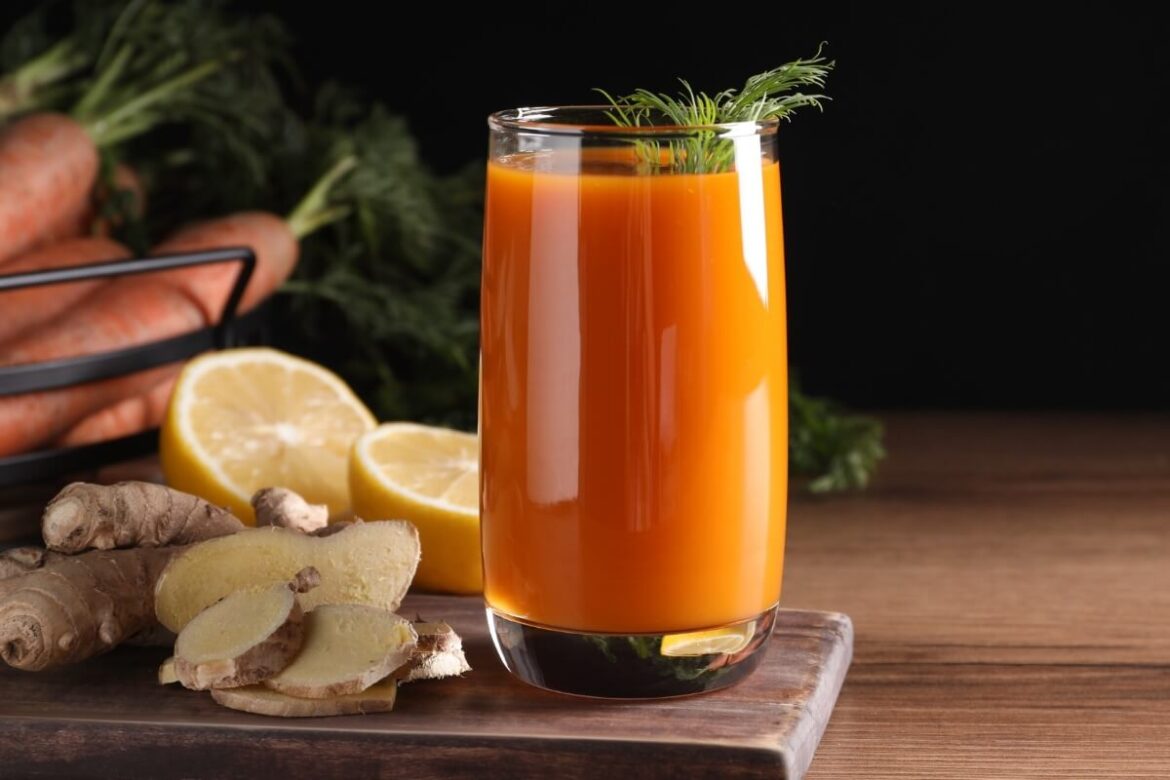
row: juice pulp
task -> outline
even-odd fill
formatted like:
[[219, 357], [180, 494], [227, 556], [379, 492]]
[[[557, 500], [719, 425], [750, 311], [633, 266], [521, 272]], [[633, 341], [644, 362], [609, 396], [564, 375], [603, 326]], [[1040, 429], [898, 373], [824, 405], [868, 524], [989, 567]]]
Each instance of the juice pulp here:
[[602, 164], [592, 166], [586, 149], [578, 170], [553, 171], [528, 154], [493, 161], [488, 166], [482, 302], [481, 498], [486, 601], [498, 611], [542, 626], [581, 631], [616, 633], [688, 631], [750, 618], [773, 606], [779, 599], [784, 548], [787, 477], [787, 369], [779, 165], [761, 161], [761, 170], [695, 174], [638, 175]]

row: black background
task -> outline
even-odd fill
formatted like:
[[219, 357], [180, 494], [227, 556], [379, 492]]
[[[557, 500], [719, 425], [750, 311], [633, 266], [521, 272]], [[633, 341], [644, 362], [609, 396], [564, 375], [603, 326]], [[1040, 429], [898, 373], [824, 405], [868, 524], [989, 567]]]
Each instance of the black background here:
[[805, 388], [863, 407], [1166, 408], [1170, 405], [1170, 336], [1165, 269], [1170, 259], [1166, 105], [1170, 96], [1167, 25], [1136, 4], [1023, 9], [1014, 4], [699, 4], [693, 12], [671, 3], [569, 4], [495, 3], [469, 18], [446, 4], [240, 2], [239, 5], [279, 13], [297, 36], [297, 58], [308, 82], [330, 78], [357, 84], [410, 118], [426, 158], [439, 169], [452, 169], [485, 155], [487, 112], [520, 105], [592, 102], [591, 87], [671, 89], [677, 75], [710, 92], [741, 83], [746, 76], [813, 51], [822, 39], [838, 65], [827, 89], [834, 99], [822, 116], [808, 110], [781, 131], [792, 358]]

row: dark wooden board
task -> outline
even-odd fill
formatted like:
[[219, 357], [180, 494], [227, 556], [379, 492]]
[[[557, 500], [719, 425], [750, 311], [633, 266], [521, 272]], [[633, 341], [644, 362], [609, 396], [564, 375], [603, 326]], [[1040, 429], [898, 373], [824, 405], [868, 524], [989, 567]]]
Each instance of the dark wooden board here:
[[166, 650], [124, 648], [72, 668], [36, 674], [0, 670], [0, 777], [278, 777], [283, 779], [340, 777], [582, 777], [610, 773], [615, 777], [669, 777], [692, 776], [798, 778], [804, 774], [827, 722], [852, 655], [852, 625], [846, 616], [833, 613], [783, 610], [765, 660], [751, 677], [732, 689], [697, 697], [658, 702], [616, 703], [568, 698], [532, 688], [511, 678], [498, 661], [489, 640], [480, 599], [412, 595], [401, 611], [404, 615], [446, 619], [462, 634], [473, 671], [462, 679], [404, 685], [394, 713], [353, 717], [279, 720], [221, 709], [205, 694], [157, 685], [154, 673]]

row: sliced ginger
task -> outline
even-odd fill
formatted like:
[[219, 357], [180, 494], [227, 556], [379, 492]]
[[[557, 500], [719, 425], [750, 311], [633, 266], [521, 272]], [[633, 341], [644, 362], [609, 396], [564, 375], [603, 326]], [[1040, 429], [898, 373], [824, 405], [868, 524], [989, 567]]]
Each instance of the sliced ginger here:
[[310, 699], [291, 696], [260, 686], [210, 691], [212, 698], [225, 707], [250, 713], [278, 717], [316, 717], [365, 714], [392, 711], [396, 699], [397, 683], [392, 679], [384, 679], [361, 692], [322, 699]]
[[409, 662], [417, 643], [417, 634], [409, 621], [387, 610], [358, 604], [321, 605], [307, 614], [305, 620], [305, 638], [300, 652], [292, 662], [280, 672], [264, 681], [265, 686], [291, 696], [318, 699], [358, 693], [390, 675], [397, 669]]
[[235, 592], [204, 610], [187, 624], [179, 634], [175, 645], [174, 674], [185, 687], [194, 690], [241, 687], [265, 680], [287, 667], [300, 651], [304, 637], [303, 613], [296, 594], [307, 592], [319, 584], [320, 578], [316, 569], [308, 567], [297, 574], [291, 582], [259, 586]]
[[246, 529], [235, 534], [195, 544], [166, 567], [155, 588], [155, 606], [159, 622], [176, 633], [204, 609], [233, 592], [256, 585], [288, 581], [300, 570], [311, 565], [320, 572], [321, 586], [301, 597], [301, 605], [307, 612], [322, 604], [364, 604], [391, 611], [397, 609], [411, 582], [420, 557], [417, 530], [404, 520], [374, 523], [356, 523], [324, 538], [276, 527]]
[[179, 683], [179, 679], [175, 667], [176, 660], [173, 656], [166, 659], [159, 665], [158, 674], [158, 682], [162, 685], [169, 685]]
[[428, 623], [424, 622], [413, 623], [418, 638], [416, 647], [409, 662], [394, 673], [395, 678], [404, 683], [422, 680], [440, 679], [462, 675], [471, 670], [462, 648], [462, 641], [458, 634], [445, 622]]

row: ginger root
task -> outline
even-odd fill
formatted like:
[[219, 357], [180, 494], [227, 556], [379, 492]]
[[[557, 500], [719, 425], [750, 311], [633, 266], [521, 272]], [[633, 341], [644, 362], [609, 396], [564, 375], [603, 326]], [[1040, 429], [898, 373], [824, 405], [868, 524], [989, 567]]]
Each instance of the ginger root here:
[[57, 556], [38, 569], [0, 581], [0, 658], [15, 668], [34, 671], [79, 661], [108, 650], [130, 637], [155, 625], [155, 617], [150, 597], [156, 581], [170, 559], [183, 551], [182, 547], [150, 549], [93, 551], [77, 555]]
[[77, 482], [67, 486], [47, 505], [42, 518], [42, 532], [47, 549], [65, 553], [77, 553], [87, 549], [104, 549], [184, 545], [234, 533], [245, 526], [231, 513], [194, 496], [159, 485], [142, 482], [124, 482], [108, 486]]
[[328, 525], [329, 513], [328, 506], [310, 504], [302, 497], [290, 489], [278, 487], [270, 487], [258, 491], [251, 500], [258, 527], [275, 526], [300, 531], [307, 534], [319, 531]]
[[386, 678], [409, 661], [417, 643], [417, 636], [409, 621], [387, 610], [356, 604], [321, 605], [305, 616], [305, 639], [299, 654], [281, 672], [263, 681], [266, 687], [288, 695], [303, 698], [320, 699], [359, 693], [377, 682]]
[[385, 679], [358, 693], [319, 699], [308, 699], [291, 696], [260, 686], [210, 691], [212, 698], [221, 705], [233, 709], [255, 714], [280, 717], [316, 717], [364, 714], [392, 711], [396, 699], [397, 683], [392, 679]]
[[40, 568], [57, 556], [56, 552], [52, 553], [41, 547], [26, 546], [8, 549], [0, 552], [0, 580], [24, 574]]
[[395, 671], [394, 677], [401, 683], [459, 676], [471, 670], [463, 651], [461, 638], [446, 622], [431, 623], [417, 622], [413, 624], [417, 636], [417, 644], [409, 662]]
[[155, 592], [155, 608], [160, 623], [174, 631], [180, 631], [198, 613], [236, 590], [290, 579], [300, 570], [311, 565], [319, 571], [322, 585], [301, 597], [301, 605], [306, 612], [322, 604], [365, 604], [388, 610], [397, 609], [414, 575], [420, 555], [418, 535], [414, 526], [402, 520], [355, 524], [323, 538], [277, 527], [246, 529], [237, 533], [195, 544], [173, 560], [158, 581]]
[[318, 570], [308, 567], [297, 574], [291, 582], [261, 586], [235, 592], [204, 610], [184, 627], [175, 644], [174, 673], [183, 686], [193, 690], [241, 687], [262, 681], [283, 670], [299, 653], [304, 639], [303, 614], [296, 596], [317, 586], [320, 581]]

